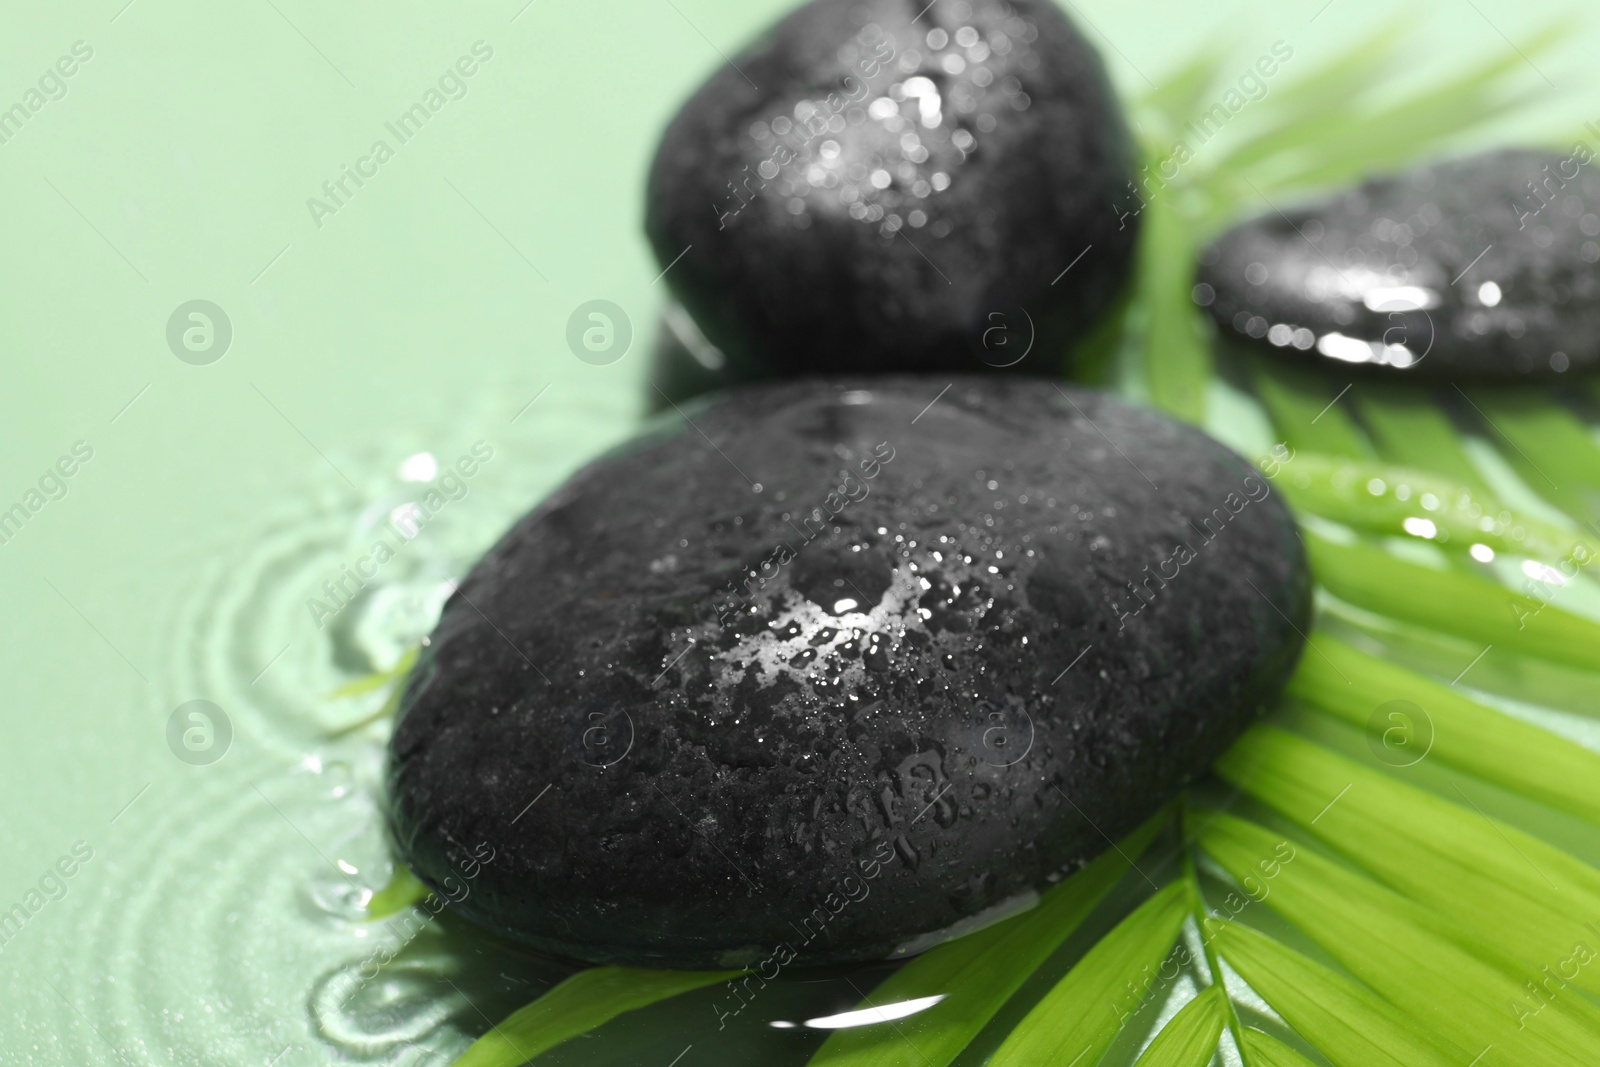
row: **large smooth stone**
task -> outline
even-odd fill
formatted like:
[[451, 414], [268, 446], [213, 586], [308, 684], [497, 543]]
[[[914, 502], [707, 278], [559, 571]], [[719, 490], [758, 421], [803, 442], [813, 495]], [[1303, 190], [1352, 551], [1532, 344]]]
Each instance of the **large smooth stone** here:
[[1545, 380], [1600, 367], [1600, 175], [1585, 146], [1568, 153], [1510, 150], [1494, 152], [1369, 181], [1340, 197], [1282, 214], [1273, 212], [1234, 228], [1202, 252], [1194, 299], [1208, 309], [1224, 332], [1282, 356], [1332, 366], [1370, 367], [1420, 380]]
[[816, 0], [791, 14], [713, 74], [678, 113], [665, 132], [647, 183], [646, 230], [669, 284], [737, 375], [747, 378], [852, 372], [1018, 369], [1031, 373], [1058, 372], [1070, 346], [1105, 315], [1128, 276], [1137, 225], [1131, 142], [1098, 56], [1053, 4], [1034, 0], [947, 0], [931, 5], [884, 0]]
[[388, 770], [391, 833], [405, 862], [474, 921], [543, 950], [590, 961], [695, 968], [758, 965], [787, 945], [797, 966], [890, 957], [1018, 908], [1150, 815], [1209, 764], [1276, 694], [1298, 655], [1311, 601], [1306, 565], [1290, 514], [1270, 484], [1238, 457], [1196, 430], [1105, 396], [1037, 380], [988, 376], [942, 386], [926, 379], [813, 380], [745, 388], [673, 420], [586, 468], [515, 526], [470, 573], [450, 601], [405, 691]]

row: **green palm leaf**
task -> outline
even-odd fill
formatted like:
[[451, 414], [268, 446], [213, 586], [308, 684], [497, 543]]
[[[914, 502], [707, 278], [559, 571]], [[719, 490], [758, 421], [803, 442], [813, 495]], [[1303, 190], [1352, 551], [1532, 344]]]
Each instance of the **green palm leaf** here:
[[[1548, 845], [1483, 816], [1461, 792], [1466, 808], [1352, 762], [1293, 735], [1271, 729], [1254, 732], [1230, 753], [1218, 770], [1271, 808], [1319, 838], [1399, 892], [1426, 906], [1449, 924], [1426, 924], [1482, 955], [1509, 964], [1525, 977], [1542, 983], [1546, 965], [1560, 969], [1580, 943], [1600, 950], [1600, 934], [1588, 924], [1600, 916], [1600, 882], [1592, 868]], [[1600, 992], [1600, 968], [1562, 976], [1591, 991]]]
[[1569, 512], [1595, 533], [1600, 534], [1600, 478], [1600, 444], [1585, 426], [1549, 394], [1542, 391], [1526, 391], [1509, 395], [1476, 390], [1463, 395], [1473, 414], [1480, 416], [1492, 435], [1506, 446], [1502, 453], [1532, 490]]
[[1483, 544], [1498, 553], [1534, 557], [1555, 565], [1571, 559], [1574, 563], [1600, 556], [1600, 540], [1541, 519], [1512, 513], [1488, 493], [1465, 488], [1460, 481], [1415, 469], [1301, 451], [1283, 465], [1288, 476], [1277, 479], [1277, 485], [1297, 508], [1370, 533], [1414, 537], [1421, 521], [1434, 529], [1428, 540], [1449, 552], [1465, 555], [1473, 544]]
[[591, 1030], [624, 1013], [733, 977], [740, 972], [662, 971], [615, 967], [597, 967], [577, 972], [532, 1003], [512, 1014], [473, 1044], [452, 1067], [515, 1067], [571, 1038]]
[[1277, 727], [1259, 726], [1252, 729], [1217, 762], [1216, 772], [1300, 825], [1325, 833], [1340, 825], [1353, 835], [1366, 835], [1386, 846], [1373, 852], [1424, 855], [1450, 861], [1512, 891], [1576, 917], [1600, 916], [1600, 871], [1527, 832], [1491, 818], [1472, 806], [1470, 797], [1456, 789], [1464, 806], [1369, 768]]
[[1242, 1054], [1247, 1067], [1312, 1067], [1309, 1061], [1297, 1052], [1277, 1039], [1255, 1028], [1246, 1028], [1242, 1038]]
[[860, 1005], [865, 1008], [939, 995], [944, 999], [894, 1029], [864, 1027], [834, 1031], [810, 1062], [812, 1067], [943, 1067], [954, 1059], [1036, 969], [1088, 915], [1130, 867], [1127, 857], [1140, 855], [1169, 816], [1164, 812], [1074, 875], [1048, 891], [1033, 910], [924, 953], [890, 976]]
[[1474, 1055], [1419, 1027], [1377, 995], [1262, 934], [1237, 923], [1211, 923], [1207, 930], [1223, 959], [1299, 1033], [1337, 1067], [1460, 1067]]
[[1357, 408], [1383, 459], [1392, 464], [1433, 472], [1436, 477], [1452, 482], [1483, 501], [1493, 496], [1463, 449], [1461, 435], [1431, 392], [1411, 388], [1379, 389], [1366, 387], [1357, 398]]
[[[1600, 1009], [1573, 995], [1551, 1000], [1537, 1013], [1526, 999], [1522, 979], [1487, 963], [1462, 946], [1471, 939], [1464, 932], [1453, 939], [1437, 932], [1440, 924], [1427, 909], [1376, 882], [1326, 859], [1292, 840], [1293, 861], [1278, 863], [1278, 874], [1264, 885], [1264, 903], [1310, 936], [1331, 957], [1392, 1004], [1434, 1032], [1479, 1049], [1491, 1049], [1484, 1063], [1520, 1064], [1529, 1062], [1573, 1067], [1600, 1062]], [[1213, 817], [1200, 839], [1201, 848], [1235, 878], [1262, 881], [1260, 866], [1285, 838], [1263, 827], [1226, 815]]]
[[1140, 100], [1140, 107], [1161, 116], [1169, 130], [1179, 128], [1195, 116], [1195, 101], [1207, 98], [1213, 85], [1219, 81], [1227, 58], [1225, 49], [1220, 45], [1213, 45], [1198, 50], [1188, 61]]
[[[1526, 56], [1534, 56], [1560, 42], [1568, 30], [1557, 23], [1523, 41], [1520, 54], [1508, 54], [1486, 62], [1453, 79], [1395, 103], [1367, 111], [1346, 106], [1337, 111], [1324, 110], [1316, 121], [1284, 127], [1301, 135], [1277, 146], [1277, 156], [1251, 164], [1257, 171], [1268, 171], [1270, 164], [1282, 160], [1291, 163], [1263, 180], [1275, 188], [1287, 190], [1349, 181], [1411, 163], [1434, 146], [1514, 110], [1535, 98], [1535, 91], [1508, 88], [1509, 76], [1520, 73]], [[1235, 159], [1224, 166], [1241, 167]]]
[[1401, 19], [1386, 24], [1317, 69], [1267, 96], [1265, 106], [1272, 111], [1267, 130], [1240, 143], [1218, 164], [1221, 169], [1242, 169], [1300, 147], [1316, 137], [1328, 113], [1330, 100], [1348, 101], [1381, 82], [1381, 75], [1405, 37]]
[[389, 882], [382, 888], [374, 893], [366, 905], [365, 918], [370, 921], [388, 917], [424, 899], [429, 893], [428, 887], [422, 883], [402, 864], [396, 864]]
[[[1389, 662], [1370, 656], [1333, 637], [1318, 635], [1318, 654], [1303, 658], [1288, 686], [1289, 695], [1365, 730], [1374, 721], [1394, 763], [1405, 765], [1431, 756], [1487, 781], [1600, 824], [1600, 755], [1471, 700], [1453, 688]], [[1381, 716], [1379, 710], [1393, 701], [1406, 701], [1420, 708], [1427, 721], [1410, 722], [1405, 708]]]
[[1141, 351], [1144, 359], [1143, 378], [1151, 403], [1179, 419], [1197, 424], [1205, 420], [1207, 384], [1211, 376], [1211, 355], [1203, 339], [1190, 297], [1194, 257], [1198, 248], [1195, 237], [1167, 196], [1154, 196], [1144, 208], [1138, 266], [1140, 291], [1146, 294], [1145, 329]]
[[1265, 359], [1253, 360], [1257, 396], [1266, 409], [1285, 444], [1297, 452], [1310, 452], [1343, 457], [1376, 459], [1376, 450], [1367, 436], [1338, 402], [1339, 386], [1330, 387], [1327, 380], [1304, 369], [1269, 365]]
[[1402, 560], [1379, 549], [1361, 544], [1339, 544], [1308, 532], [1303, 537], [1317, 580], [1336, 596], [1354, 605], [1436, 630], [1586, 670], [1600, 671], [1600, 624], [1527, 594], [1513, 592], [1494, 582], [1453, 571], [1441, 570]]
[[1138, 1003], [1119, 1004], [1125, 988], [1156, 970], [1176, 939], [1190, 906], [1188, 884], [1179, 880], [1157, 893], [1100, 940], [1013, 1030], [989, 1062], [990, 1067], [1033, 1067], [1040, 1064], [1082, 1065], [1095, 1063], [1119, 1031], [1125, 1017], [1138, 1008]]
[[1136, 1067], [1205, 1067], [1210, 1063], [1227, 1022], [1229, 1009], [1226, 995], [1221, 986], [1211, 986], [1190, 1001], [1164, 1026], [1137, 1061]]

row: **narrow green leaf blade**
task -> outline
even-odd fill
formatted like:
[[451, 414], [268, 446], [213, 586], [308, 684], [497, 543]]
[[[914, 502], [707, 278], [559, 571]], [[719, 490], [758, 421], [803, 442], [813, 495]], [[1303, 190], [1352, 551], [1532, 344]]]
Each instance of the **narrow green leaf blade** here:
[[1355, 392], [1357, 405], [1380, 453], [1387, 462], [1431, 472], [1481, 497], [1492, 496], [1462, 447], [1462, 437], [1433, 393], [1412, 387], [1384, 389], [1363, 383]]
[[329, 693], [329, 697], [337, 699], [360, 695], [374, 691], [401, 680], [414, 667], [420, 648], [412, 648], [401, 655], [393, 666], [386, 670], [375, 671], [358, 677], [336, 688]]
[[368, 900], [364, 917], [369, 921], [385, 918], [396, 913], [426, 897], [430, 891], [427, 886], [420, 882], [404, 864], [397, 862], [389, 882]]
[[860, 1007], [870, 1008], [937, 995], [945, 997], [938, 1004], [891, 1027], [873, 1026], [838, 1030], [831, 1034], [810, 1062], [810, 1067], [944, 1067], [961, 1052], [1023, 983], [1083, 921], [1131, 866], [1126, 858], [1141, 855], [1169, 816], [1165, 812], [1044, 894], [1036, 908], [993, 926], [934, 948], [910, 961], [873, 990]]
[[[1401, 767], [1430, 757], [1600, 825], [1600, 755], [1554, 734], [1473, 701], [1456, 690], [1396, 664], [1366, 654], [1329, 635], [1317, 635], [1317, 653], [1303, 657], [1286, 690], [1305, 703], [1363, 729], [1374, 728], [1380, 749], [1393, 764]], [[1424, 716], [1419, 722], [1407, 708], [1383, 713], [1384, 705], [1403, 700], [1420, 708]]]
[[1324, 835], [1336, 826], [1341, 834], [1366, 835], [1379, 853], [1428, 852], [1536, 901], [1542, 900], [1577, 917], [1600, 916], [1600, 871], [1530, 834], [1364, 766], [1281, 729], [1260, 724], [1249, 731], [1215, 763], [1216, 772], [1297, 823]]
[[[1558, 997], [1535, 1013], [1519, 979], [1467, 951], [1460, 942], [1437, 933], [1438, 921], [1417, 903], [1296, 843], [1289, 859], [1280, 861], [1283, 837], [1256, 824], [1220, 814], [1210, 818], [1200, 838], [1201, 848], [1236, 879], [1257, 881], [1264, 903], [1306, 933], [1338, 962], [1391, 1003], [1433, 1031], [1477, 1048], [1494, 1047], [1485, 1064], [1537, 1063], [1578, 1067], [1600, 1063], [1600, 1011], [1578, 996]], [[1268, 876], [1263, 859], [1270, 860], [1278, 873]]]
[[1461, 1067], [1474, 1055], [1418, 1027], [1380, 997], [1265, 936], [1236, 922], [1211, 924], [1207, 928], [1224, 960], [1302, 1036], [1337, 1067]]
[[1483, 815], [1364, 767], [1294, 735], [1270, 728], [1257, 728], [1235, 745], [1217, 764], [1218, 773], [1317, 836], [1397, 890], [1433, 909], [1450, 924], [1430, 926], [1476, 950], [1514, 963], [1525, 977], [1542, 976], [1545, 965], [1566, 972], [1568, 981], [1600, 993], [1600, 967], [1564, 967], [1579, 943], [1600, 950], [1600, 930], [1587, 925], [1600, 915], [1600, 873], [1575, 858]]
[[1196, 51], [1190, 60], [1140, 99], [1139, 106], [1158, 112], [1169, 126], [1176, 129], [1194, 116], [1197, 101], [1205, 98], [1211, 86], [1218, 81], [1226, 55], [1220, 45], [1212, 45]]
[[1227, 1020], [1228, 1007], [1223, 987], [1214, 985], [1206, 989], [1182, 1008], [1164, 1027], [1139, 1058], [1135, 1067], [1205, 1067], [1210, 1063]]
[[1279, 464], [1285, 476], [1276, 479], [1294, 506], [1363, 531], [1400, 536], [1416, 536], [1414, 525], [1423, 521], [1435, 528], [1429, 539], [1448, 551], [1464, 553], [1475, 543], [1483, 543], [1497, 552], [1541, 558], [1553, 563], [1569, 559], [1586, 564], [1600, 554], [1600, 540], [1531, 517], [1513, 514], [1491, 495], [1464, 487], [1453, 480], [1411, 468], [1304, 451]]
[[1479, 124], [1524, 107], [1540, 96], [1535, 89], [1508, 91], [1501, 87], [1463, 88], [1447, 87], [1376, 113], [1350, 116], [1344, 121], [1334, 120], [1324, 128], [1328, 136], [1307, 152], [1300, 167], [1272, 178], [1273, 189], [1292, 190], [1357, 181], [1370, 175], [1413, 165], [1421, 154]]
[[1307, 531], [1303, 537], [1315, 576], [1332, 594], [1358, 607], [1477, 641], [1586, 670], [1600, 671], [1600, 623], [1470, 574], [1440, 570], [1403, 560], [1366, 544], [1337, 544]]
[[1254, 1028], [1246, 1028], [1241, 1035], [1242, 1051], [1246, 1067], [1314, 1067], [1301, 1054], [1265, 1032]]
[[1587, 427], [1552, 395], [1540, 392], [1475, 390], [1470, 394], [1462, 394], [1473, 411], [1481, 417], [1503, 447], [1502, 453], [1532, 489], [1585, 524], [1600, 520], [1600, 445]]
[[621, 1014], [733, 977], [737, 971], [711, 972], [653, 970], [616, 967], [596, 967], [576, 973], [533, 1002], [515, 1012], [469, 1047], [451, 1067], [516, 1067], [564, 1041], [594, 1029]]
[[1402, 37], [1402, 26], [1398, 19], [1382, 27], [1315, 70], [1268, 94], [1264, 105], [1273, 112], [1271, 127], [1238, 145], [1221, 162], [1219, 167], [1238, 171], [1314, 141], [1329, 115], [1330, 100], [1345, 105], [1379, 81]]
[[1282, 441], [1296, 452], [1311, 452], [1344, 457], [1370, 459], [1376, 455], [1371, 442], [1340, 404], [1340, 389], [1323, 376], [1310, 373], [1301, 368], [1275, 365], [1264, 358], [1254, 360], [1256, 389]]
[[1119, 990], [1148, 968], [1155, 969], [1175, 941], [1189, 908], [1188, 884], [1178, 880], [1157, 893], [1096, 944], [1050, 992], [1046, 994], [1011, 1033], [990, 1061], [989, 1067], [1037, 1067], [1040, 1063], [1093, 1064], [1115, 1037], [1123, 1022], [1108, 991]]
[[1525, 38], [1522, 44], [1452, 79], [1372, 110], [1350, 106], [1349, 100], [1340, 100], [1313, 120], [1309, 117], [1293, 129], [1299, 136], [1298, 168], [1275, 182], [1283, 188], [1350, 181], [1397, 166], [1410, 165], [1421, 153], [1537, 98], [1537, 91], [1515, 88], [1511, 79], [1523, 75], [1527, 58], [1560, 42], [1571, 30], [1559, 22]]
[[1191, 297], [1196, 246], [1195, 238], [1168, 194], [1152, 194], [1143, 213], [1138, 283], [1146, 301], [1145, 341], [1142, 354], [1145, 385], [1152, 402], [1174, 417], [1195, 424], [1204, 422], [1208, 384], [1212, 375], [1211, 353], [1200, 335], [1198, 313]]
[[387, 688], [387, 696], [377, 709], [355, 721], [333, 730], [329, 736], [337, 738], [353, 733], [375, 722], [393, 718], [404, 690], [406, 677], [416, 663], [420, 650], [419, 645], [403, 653], [391, 668], [360, 677], [334, 690], [329, 697], [338, 699], [361, 695]]

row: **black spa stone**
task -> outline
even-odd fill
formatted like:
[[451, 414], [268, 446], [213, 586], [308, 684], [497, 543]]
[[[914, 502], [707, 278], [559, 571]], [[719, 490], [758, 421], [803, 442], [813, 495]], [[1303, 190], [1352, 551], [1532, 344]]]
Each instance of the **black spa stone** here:
[[688, 412], [583, 469], [511, 530], [462, 581], [406, 687], [388, 764], [389, 823], [402, 860], [474, 922], [544, 951], [587, 961], [692, 968], [826, 964], [895, 957], [1018, 908], [1144, 820], [1209, 764], [1276, 694], [1298, 656], [1310, 604], [1308, 572], [1290, 515], [1271, 484], [1230, 451], [1193, 429], [1102, 395], [1029, 378], [961, 377], [947, 389], [928, 378], [814, 380], [746, 387]]
[[1353, 366], [1423, 382], [1554, 380], [1600, 367], [1600, 179], [1590, 149], [1580, 144], [1570, 152], [1502, 150], [1369, 181], [1342, 196], [1282, 214], [1272, 212], [1230, 230], [1201, 254], [1195, 300], [1211, 312], [1224, 333], [1282, 358], [1348, 369]]
[[1098, 56], [1054, 4], [1040, 0], [817, 0], [798, 9], [717, 70], [672, 119], [647, 180], [646, 230], [669, 284], [715, 346], [727, 354], [730, 376], [746, 379], [828, 373], [1012, 368], [1038, 374], [1059, 372], [1070, 345], [1103, 318], [1127, 279], [1137, 225], [1130, 138]]

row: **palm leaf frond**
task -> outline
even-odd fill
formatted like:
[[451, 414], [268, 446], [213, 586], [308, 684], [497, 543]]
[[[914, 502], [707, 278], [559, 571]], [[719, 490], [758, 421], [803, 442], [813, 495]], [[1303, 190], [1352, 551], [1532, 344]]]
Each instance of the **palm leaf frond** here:
[[667, 971], [614, 967], [594, 967], [572, 975], [546, 994], [491, 1028], [456, 1061], [453, 1067], [516, 1067], [563, 1042], [596, 1028], [622, 1014], [737, 976], [740, 972]]
[[1117, 1035], [1124, 1019], [1140, 1005], [1135, 996], [1118, 1012], [1115, 1001], [1124, 997], [1124, 989], [1142, 989], [1172, 947], [1191, 907], [1187, 883], [1172, 882], [1144, 903], [1086, 953], [1081, 961], [1036, 1005], [1006, 1039], [989, 1062], [992, 1067], [1031, 1067], [1044, 1063], [1096, 1062]]
[[1034, 909], [984, 930], [937, 947], [912, 960], [879, 985], [859, 1006], [866, 1009], [933, 996], [944, 998], [892, 1032], [877, 1028], [842, 1029], [831, 1034], [810, 1062], [813, 1067], [943, 1067], [957, 1056], [1032, 974], [1081, 923], [1130, 868], [1128, 857], [1141, 855], [1169, 814], [1161, 813], [1114, 849], [1103, 853], [1083, 869], [1048, 891]]
[[1176, 1013], [1159, 1032], [1136, 1063], [1136, 1067], [1204, 1067], [1211, 1062], [1219, 1039], [1227, 1023], [1229, 1010], [1226, 996], [1221, 986], [1213, 985], [1198, 995]]

